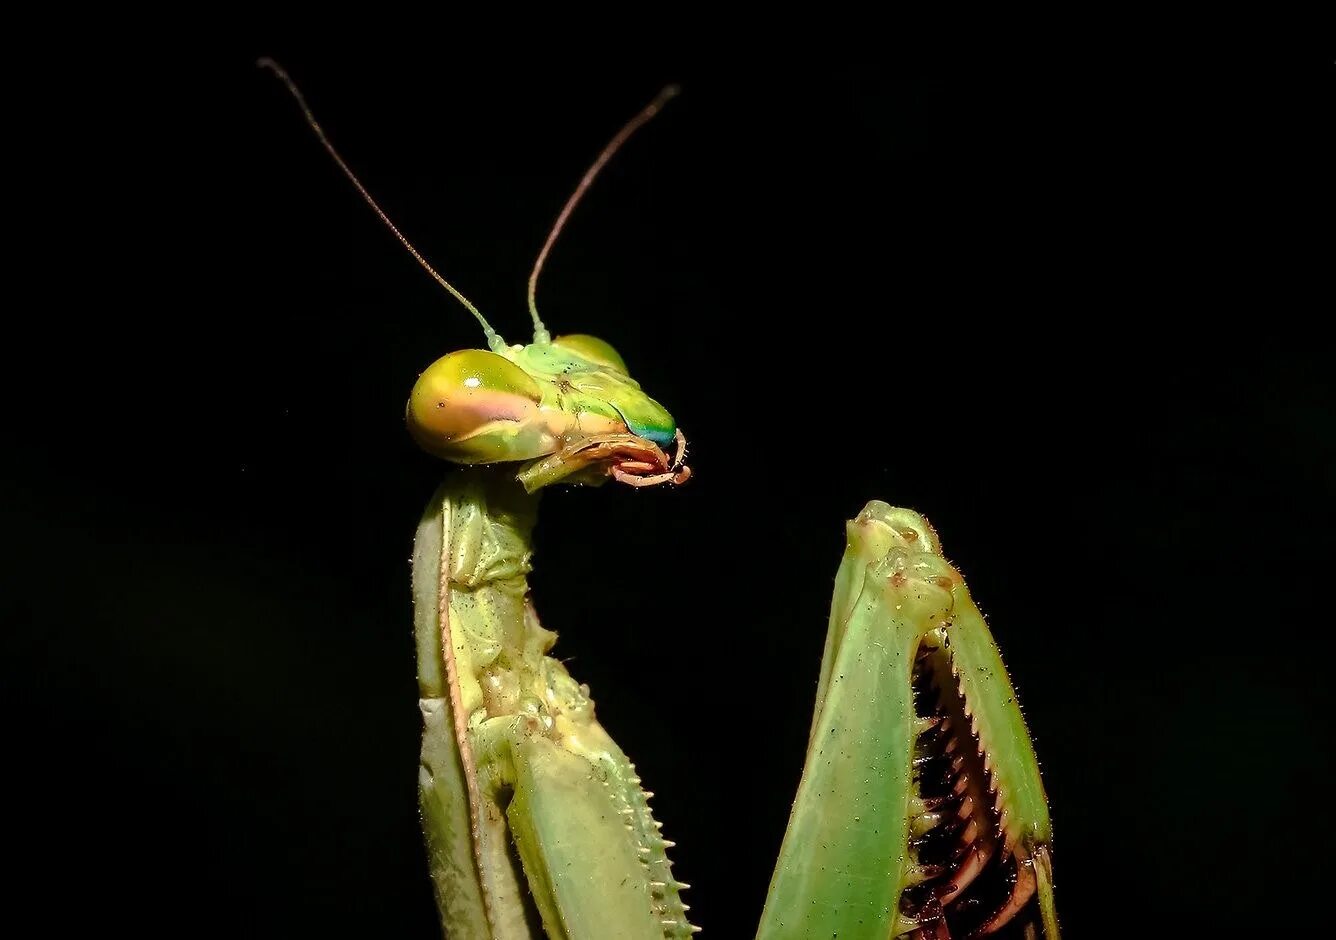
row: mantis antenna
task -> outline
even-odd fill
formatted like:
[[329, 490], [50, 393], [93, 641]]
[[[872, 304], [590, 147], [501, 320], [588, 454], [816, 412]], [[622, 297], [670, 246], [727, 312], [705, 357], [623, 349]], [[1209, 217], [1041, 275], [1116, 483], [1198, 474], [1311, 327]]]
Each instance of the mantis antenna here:
[[668, 85], [612, 138], [584, 175], [561, 211], [537, 257], [528, 282], [528, 304], [534, 326], [534, 343], [548, 343], [551, 336], [539, 316], [536, 305], [536, 288], [539, 275], [550, 250], [573, 210], [604, 166], [632, 134], [658, 113], [665, 104], [679, 93], [680, 89], [678, 85]]
[[495, 352], [505, 348], [505, 343], [474, 305], [458, 290], [436, 271], [399, 230], [370, 194], [333, 146], [318, 122], [300, 90], [284, 69], [273, 59], [266, 57], [257, 60], [257, 66], [270, 71], [284, 84], [302, 110], [307, 122], [325, 149], [367, 203], [407, 250], [432, 277], [472, 313], [482, 326], [490, 349]]

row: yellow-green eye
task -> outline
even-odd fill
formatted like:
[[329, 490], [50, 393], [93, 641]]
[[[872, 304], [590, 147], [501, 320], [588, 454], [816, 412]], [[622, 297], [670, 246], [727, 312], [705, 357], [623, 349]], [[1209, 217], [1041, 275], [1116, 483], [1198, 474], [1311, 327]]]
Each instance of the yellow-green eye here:
[[555, 337], [551, 342], [589, 361], [622, 374], [629, 374], [623, 359], [609, 343], [591, 335], [583, 334], [572, 334]]
[[539, 412], [541, 391], [534, 379], [505, 357], [483, 350], [459, 350], [436, 361], [423, 372], [412, 389], [405, 414], [410, 433], [422, 448], [447, 459], [464, 463], [481, 463], [526, 459], [548, 452], [552, 444], [544, 439]]

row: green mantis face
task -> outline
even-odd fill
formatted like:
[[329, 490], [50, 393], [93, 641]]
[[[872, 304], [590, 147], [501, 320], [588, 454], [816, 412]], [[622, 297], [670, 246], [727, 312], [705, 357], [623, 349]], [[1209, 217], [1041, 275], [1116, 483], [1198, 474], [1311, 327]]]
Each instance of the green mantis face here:
[[[507, 345], [474, 305], [428, 263], [382, 210], [330, 142], [296, 85], [276, 62], [262, 58], [259, 65], [270, 70], [287, 86], [323, 147], [376, 214], [425, 270], [475, 316], [482, 328], [490, 349], [466, 349], [443, 356], [422, 373], [412, 390], [405, 413], [409, 432], [424, 449], [451, 462], [469, 465], [522, 462], [516, 477], [529, 493], [557, 481], [598, 484], [610, 477], [633, 486], [686, 482], [691, 473], [684, 463], [686, 440], [668, 412], [639, 388], [615, 348], [597, 337], [579, 334], [551, 338], [536, 309], [536, 286], [544, 261], [574, 208], [599, 171], [624, 141], [678, 92], [674, 85], [666, 88], [610, 141], [565, 204], [536, 260], [527, 285], [535, 339], [529, 345]], [[671, 460], [663, 449], [675, 446]]]
[[[611, 345], [593, 336], [577, 334], [524, 345], [497, 346], [495, 351], [469, 349], [448, 354], [429, 366], [415, 383], [406, 408], [406, 421], [413, 438], [427, 451], [452, 462], [464, 464], [526, 462], [517, 475], [530, 491], [564, 478], [593, 483], [607, 476], [637, 486], [686, 481], [690, 471], [682, 464], [685, 442], [671, 415], [630, 377], [622, 358]], [[663, 448], [675, 446], [676, 453], [671, 462]]]

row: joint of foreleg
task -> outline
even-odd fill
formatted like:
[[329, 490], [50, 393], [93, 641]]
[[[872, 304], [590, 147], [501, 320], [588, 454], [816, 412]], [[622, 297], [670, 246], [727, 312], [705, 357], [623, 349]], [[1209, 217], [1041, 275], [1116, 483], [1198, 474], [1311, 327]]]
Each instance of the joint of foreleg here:
[[913, 623], [922, 634], [950, 622], [954, 605], [952, 588], [960, 579], [959, 574], [941, 556], [928, 551], [916, 551], [897, 546], [890, 549], [882, 560], [874, 565], [872, 573], [885, 585], [886, 598], [900, 617]]
[[874, 500], [867, 503], [853, 521], [854, 525], [863, 528], [874, 527], [882, 531], [884, 537], [889, 540], [889, 545], [896, 545], [906, 549], [941, 554], [940, 541], [934, 529], [922, 515], [910, 509], [891, 506], [881, 500]]

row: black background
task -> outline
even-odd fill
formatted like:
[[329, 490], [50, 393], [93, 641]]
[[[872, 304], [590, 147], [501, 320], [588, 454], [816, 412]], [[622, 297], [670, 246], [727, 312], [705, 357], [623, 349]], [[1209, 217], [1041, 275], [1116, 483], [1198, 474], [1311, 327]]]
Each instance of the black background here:
[[403, 433], [402, 404], [416, 374], [445, 351], [481, 343], [475, 323], [400, 250], [327, 160], [279, 84], [252, 64], [263, 53], [284, 61], [348, 160], [408, 235], [513, 341], [525, 338], [524, 285], [532, 259], [569, 190], [611, 133], [669, 80], [684, 92], [615, 159], [559, 241], [539, 293], [549, 326], [606, 337], [689, 434], [696, 478], [680, 490], [555, 490], [545, 495], [532, 588], [572, 673], [592, 687], [602, 721], [639, 765], [707, 936], [751, 935], [800, 769], [843, 521], [874, 497], [927, 513], [993, 623], [1038, 746], [1055, 820], [1059, 908], [1070, 937], [1103, 935], [1111, 926], [1298, 934], [1325, 915], [1324, 808], [1330, 793], [1327, 578], [1336, 476], [1330, 355], [1331, 69], [1069, 57], [998, 66], [844, 46], [509, 45], [502, 34], [443, 35], [432, 53], [374, 43], [273, 40], [251, 37], [32, 73], [20, 151], [42, 172], [15, 194], [42, 210], [30, 234], [42, 299], [20, 307], [31, 336], [10, 346], [16, 444], [3, 476], [9, 549], [10, 737], [18, 890], [49, 934], [122, 923], [149, 934], [436, 936], [415, 812], [416, 708], [407, 559], [417, 515], [444, 470]]

